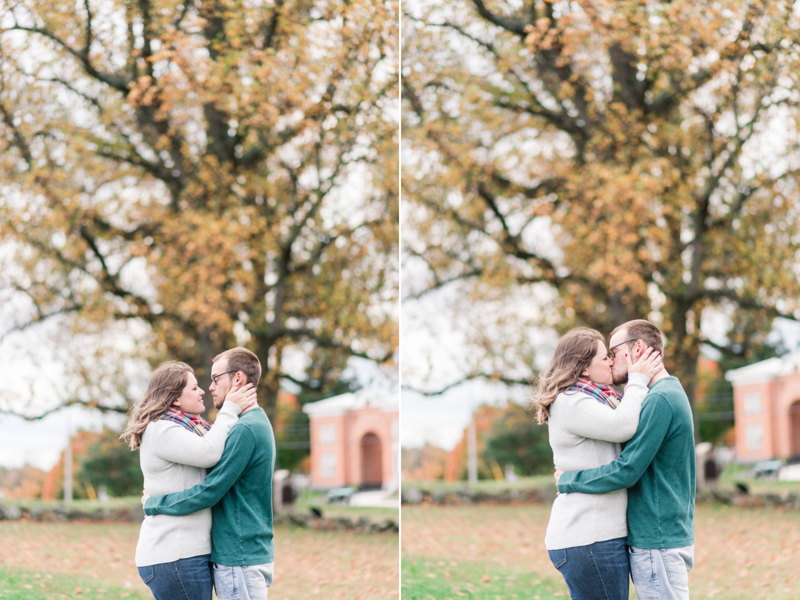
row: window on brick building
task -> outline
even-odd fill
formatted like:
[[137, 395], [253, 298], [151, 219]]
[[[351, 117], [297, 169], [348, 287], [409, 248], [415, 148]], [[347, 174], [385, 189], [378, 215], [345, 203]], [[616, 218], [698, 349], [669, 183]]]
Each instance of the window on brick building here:
[[744, 411], [745, 415], [760, 415], [762, 411], [761, 404], [761, 396], [760, 392], [746, 393], [744, 399]]
[[336, 442], [336, 435], [335, 426], [332, 424], [328, 425], [324, 425], [319, 428], [319, 445], [334, 445]]
[[748, 450], [761, 450], [763, 443], [763, 426], [760, 424], [748, 424], [746, 431], [746, 446]]
[[332, 478], [336, 477], [337, 458], [335, 453], [324, 453], [321, 458], [321, 476], [324, 478]]

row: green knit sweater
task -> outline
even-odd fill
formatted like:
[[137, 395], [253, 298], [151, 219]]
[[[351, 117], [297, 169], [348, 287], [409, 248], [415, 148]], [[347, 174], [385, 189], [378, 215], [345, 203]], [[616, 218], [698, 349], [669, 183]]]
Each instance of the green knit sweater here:
[[638, 429], [617, 460], [601, 467], [583, 471], [562, 474], [557, 485], [560, 493], [574, 492], [597, 494], [629, 487], [627, 513], [629, 534], [627, 544], [646, 549], [683, 547], [694, 544], [694, 528], [693, 521], [695, 506], [696, 466], [692, 415], [688, 399], [677, 378], [669, 376], [658, 381], [651, 387], [642, 407]]
[[147, 499], [144, 511], [146, 515], [184, 515], [212, 507], [212, 546], [211, 561], [226, 566], [238, 566], [264, 564], [274, 562], [272, 492], [272, 481], [276, 456], [274, 435], [270, 422], [263, 410], [256, 408], [243, 413], [228, 435], [222, 457], [202, 483], [181, 492]]

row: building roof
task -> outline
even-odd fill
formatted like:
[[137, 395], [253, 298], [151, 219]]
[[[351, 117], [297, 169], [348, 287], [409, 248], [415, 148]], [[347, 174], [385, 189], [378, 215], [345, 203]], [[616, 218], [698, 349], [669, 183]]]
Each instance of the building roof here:
[[399, 410], [398, 394], [378, 389], [363, 389], [353, 393], [346, 393], [323, 400], [304, 404], [303, 409], [310, 417], [325, 416], [337, 416], [355, 410], [367, 408], [377, 408], [387, 412]]
[[780, 377], [792, 374], [796, 371], [800, 370], [800, 350], [780, 357], [772, 358], [737, 369], [727, 371], [724, 378], [736, 385], [751, 384], [768, 382]]

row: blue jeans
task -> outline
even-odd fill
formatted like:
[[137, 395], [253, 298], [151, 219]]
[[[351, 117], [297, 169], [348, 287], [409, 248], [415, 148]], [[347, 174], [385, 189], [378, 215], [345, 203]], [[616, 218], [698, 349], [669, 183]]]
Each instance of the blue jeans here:
[[156, 600], [212, 600], [212, 583], [210, 567], [210, 555], [202, 555], [172, 562], [153, 565], [138, 568], [140, 576], [144, 582], [150, 589]]
[[227, 566], [214, 563], [213, 567], [214, 585], [218, 600], [268, 600], [268, 589], [272, 582], [274, 571], [274, 562], [259, 565], [237, 566]]
[[572, 600], [629, 600], [629, 566], [626, 545], [626, 538], [617, 538], [588, 545], [547, 551], [553, 564], [563, 576]]
[[666, 549], [643, 549], [631, 546], [628, 550], [629, 554], [631, 574], [639, 600], [689, 600], [688, 572], [692, 569], [694, 558], [694, 546]]

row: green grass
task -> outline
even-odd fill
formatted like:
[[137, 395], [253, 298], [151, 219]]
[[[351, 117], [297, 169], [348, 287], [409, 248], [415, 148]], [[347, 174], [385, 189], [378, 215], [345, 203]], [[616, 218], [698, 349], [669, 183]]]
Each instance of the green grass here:
[[762, 494], [771, 493], [783, 496], [791, 492], [800, 493], [800, 481], [781, 481], [769, 478], [755, 478], [754, 475], [753, 467], [732, 464], [725, 467], [720, 475], [718, 486], [720, 490], [734, 490], [735, 483], [741, 482], [748, 486], [750, 494]]
[[[361, 517], [365, 517], [372, 521], [380, 521], [386, 519], [391, 519], [397, 522], [399, 518], [399, 509], [375, 507], [363, 507], [334, 504], [328, 504], [326, 494], [305, 490], [299, 496], [292, 511], [306, 514], [311, 506], [319, 508], [323, 513], [323, 517], [330, 518], [344, 517], [355, 520]], [[141, 497], [124, 497], [122, 498], [113, 498], [106, 502], [101, 502], [93, 500], [76, 500], [68, 504], [61, 501], [45, 501], [37, 499], [6, 499], [0, 500], [0, 504], [17, 505], [24, 509], [29, 509], [51, 510], [57, 507], [65, 507], [81, 513], [90, 514], [103, 509], [113, 510], [122, 509], [139, 509], [141, 505]]]
[[[133, 560], [140, 527], [138, 523], [76, 523], [17, 521], [0, 521], [0, 600], [46, 600], [119, 599], [143, 600], [152, 597], [139, 576]], [[341, 531], [324, 531], [288, 526], [276, 526], [275, 531], [276, 570], [270, 600], [327, 600], [341, 597], [350, 600], [391, 600], [399, 595], [398, 536]]]
[[402, 599], [441, 600], [464, 598], [487, 600], [535, 599], [537, 595], [543, 600], [568, 597], [567, 589], [559, 573], [552, 566], [543, 545], [544, 532], [550, 507], [544, 512], [542, 505], [510, 506], [493, 506], [404, 506], [402, 518]]
[[141, 497], [123, 497], [121, 498], [112, 498], [106, 502], [102, 502], [95, 500], [75, 500], [70, 503], [64, 503], [63, 500], [48, 501], [39, 499], [29, 499], [5, 498], [0, 500], [0, 504], [11, 505], [16, 505], [22, 508], [31, 509], [35, 508], [42, 509], [51, 509], [57, 507], [67, 507], [73, 510], [89, 513], [99, 509], [127, 509], [141, 507]]
[[[541, 505], [509, 506], [420, 506], [403, 506], [402, 541], [402, 599], [437, 600], [472, 598], [483, 600], [510, 600], [514, 597], [532, 599], [568, 598], [567, 590], [560, 575], [550, 562], [543, 541], [551, 506]], [[756, 509], [714, 504], [700, 504], [695, 513], [695, 565], [689, 575], [692, 597], [722, 600], [799, 600], [800, 594], [800, 511], [773, 509]], [[629, 597], [636, 598], [632, 584]]]
[[0, 599], [7, 600], [43, 600], [84, 599], [108, 599], [127, 598], [131, 600], [152, 600], [152, 596], [145, 592], [118, 585], [112, 582], [98, 580], [88, 581], [84, 578], [75, 576], [59, 574], [54, 575], [48, 572], [38, 571], [22, 571], [16, 570], [12, 573], [5, 569], [0, 568]]
[[520, 478], [514, 482], [508, 482], [504, 480], [479, 480], [474, 485], [466, 481], [449, 482], [438, 480], [404, 480], [403, 485], [408, 488], [418, 488], [431, 491], [454, 491], [465, 488], [488, 493], [497, 493], [506, 490], [521, 490], [535, 488], [552, 487], [556, 484], [552, 474]]
[[295, 502], [292, 512], [307, 513], [310, 507], [315, 507], [321, 510], [324, 518], [331, 518], [342, 517], [356, 520], [360, 517], [365, 517], [372, 521], [378, 521], [386, 519], [391, 519], [397, 522], [399, 518], [399, 509], [393, 508], [351, 506], [343, 504], [328, 504], [326, 494], [307, 490], [303, 490]]
[[750, 479], [736, 478], [729, 486], [723, 486], [733, 489], [733, 482], [741, 482], [747, 485], [751, 494], [757, 494], [774, 493], [780, 495], [785, 495], [790, 492], [800, 492], [800, 482], [796, 481], [782, 481], [762, 479]]
[[515, 599], [536, 600], [553, 600], [567, 597], [563, 584], [548, 578], [543, 578], [536, 573], [520, 571], [516, 569], [499, 567], [481, 562], [461, 562], [441, 560], [431, 560], [421, 556], [404, 556], [402, 563], [402, 579], [401, 592], [403, 600], [441, 600], [461, 598], [480, 600], [511, 600]]
[[[404, 481], [404, 486], [408, 488], [418, 488], [432, 492], [441, 491], [453, 492], [464, 488], [489, 493], [497, 493], [507, 490], [517, 490], [550, 488], [554, 487], [554, 478], [550, 474], [528, 477], [522, 477], [515, 482], [507, 482], [503, 480], [480, 480], [475, 484], [471, 485], [466, 481], [448, 482], [437, 480], [428, 480]], [[782, 495], [791, 492], [800, 492], [800, 481], [779, 481], [774, 479], [762, 478], [756, 479], [753, 475], [753, 467], [730, 465], [725, 467], [719, 478], [719, 485], [721, 489], [733, 490], [735, 482], [741, 482], [747, 485], [752, 493], [762, 494], [767, 493], [774, 493]]]

